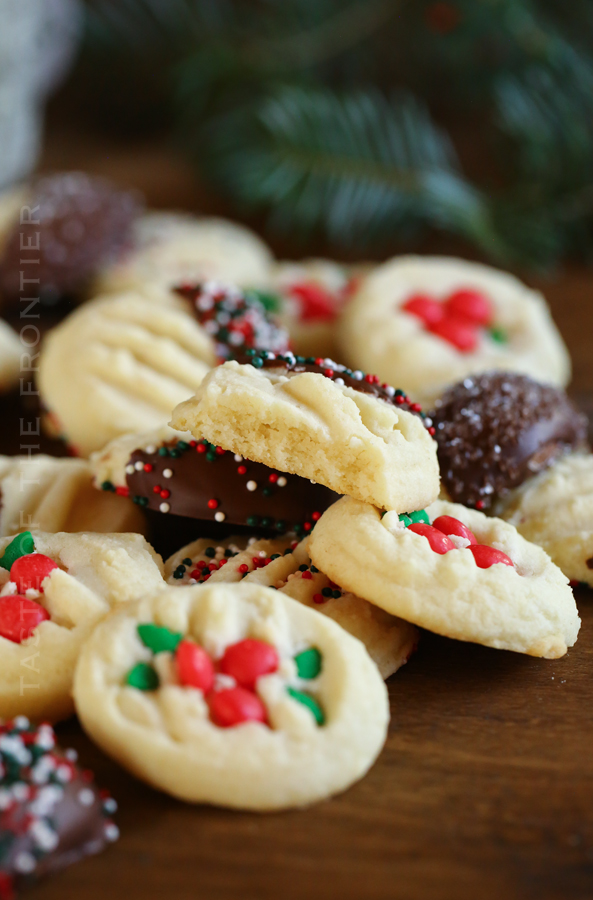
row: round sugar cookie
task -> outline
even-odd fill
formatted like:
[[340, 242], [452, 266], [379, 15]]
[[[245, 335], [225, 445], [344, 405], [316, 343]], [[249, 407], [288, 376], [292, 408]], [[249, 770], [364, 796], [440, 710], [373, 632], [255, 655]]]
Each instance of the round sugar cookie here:
[[0, 391], [5, 391], [10, 389], [18, 383], [21, 365], [21, 356], [27, 352], [27, 348], [23, 346], [18, 335], [5, 321], [0, 319]]
[[212, 445], [204, 440], [196, 441], [190, 434], [165, 427], [161, 430], [117, 438], [92, 457], [96, 486], [107, 492], [117, 492], [131, 497], [141, 507], [190, 518], [255, 528], [262, 532], [281, 533], [292, 530], [301, 535], [308, 531], [322, 512], [337, 499], [338, 495], [324, 486], [298, 476], [277, 471]]
[[365, 278], [345, 311], [340, 324], [340, 342], [345, 360], [349, 365], [376, 371], [386, 382], [404, 384], [412, 399], [431, 407], [448, 386], [472, 374], [493, 369], [513, 370], [563, 387], [570, 380], [570, 361], [568, 353], [541, 294], [528, 288], [511, 275], [483, 265], [447, 257], [404, 256], [395, 258], [376, 268]]
[[511, 523], [528, 540], [541, 546], [569, 579], [585, 583], [593, 588], [593, 454], [568, 454], [546, 471], [528, 480], [519, 488], [508, 495], [500, 513], [501, 517]]
[[[576, 641], [581, 621], [566, 577], [541, 548], [524, 539], [511, 524], [446, 501], [437, 501], [425, 511], [405, 517], [389, 511], [382, 517], [378, 509], [350, 498], [343, 498], [323, 514], [310, 539], [310, 553], [315, 564], [347, 589], [415, 624], [448, 637], [547, 658], [560, 658]], [[458, 520], [451, 538], [430, 524], [440, 517]], [[472, 550], [472, 540], [481, 547]], [[470, 538], [462, 535], [469, 528]]]
[[312, 564], [308, 552], [308, 537], [297, 544], [293, 534], [272, 541], [235, 537], [219, 542], [206, 538], [197, 540], [178, 551], [165, 564], [165, 576], [169, 584], [178, 585], [211, 582], [238, 582], [253, 583], [274, 588], [337, 622], [344, 629], [362, 642], [385, 680], [406, 663], [418, 644], [419, 632], [413, 625], [348, 592], [343, 591]]
[[52, 533], [93, 531], [98, 533], [133, 532], [144, 533], [146, 526], [142, 513], [130, 500], [112, 493], [98, 494], [93, 486], [91, 466], [84, 459], [58, 458], [40, 454], [34, 456], [0, 457], [0, 536], [13, 535], [24, 530], [34, 530]]
[[168, 587], [120, 608], [96, 629], [83, 650], [75, 676], [74, 695], [78, 715], [87, 734], [122, 765], [157, 788], [185, 800], [261, 811], [303, 806], [339, 792], [363, 776], [375, 760], [385, 740], [389, 715], [386, 689], [378, 671], [362, 644], [325, 616], [321, 616], [276, 591], [256, 584], [220, 584]]
[[144, 431], [165, 425], [174, 406], [194, 393], [215, 359], [214, 346], [208, 334], [188, 313], [186, 304], [181, 298], [169, 297], [163, 302], [160, 292], [147, 290], [100, 298], [86, 304], [48, 333], [42, 345], [39, 366], [38, 382], [42, 401], [52, 415], [55, 429], [83, 456], [100, 449], [113, 438], [131, 431]]
[[0, 676], [0, 719], [23, 715], [35, 720], [60, 720], [74, 712], [71, 692], [74, 669], [82, 645], [97, 624], [114, 605], [128, 601], [162, 585], [162, 562], [142, 536], [137, 534], [108, 535], [26, 532], [14, 538], [0, 538], [0, 654], [2, 661]]
[[171, 427], [191, 433], [197, 439], [204, 437], [222, 447], [283, 472], [293, 473], [325, 485], [337, 493], [351, 495], [384, 508], [417, 508], [433, 501], [438, 495], [439, 476], [436, 449], [419, 406], [409, 403], [403, 392], [379, 383], [376, 377], [348, 370], [330, 360], [321, 360], [262, 352], [252, 355], [249, 364], [241, 365], [233, 360], [211, 371], [195, 397], [180, 404], [173, 412]]
[[278, 262], [271, 270], [270, 291], [276, 302], [276, 310], [280, 319], [290, 334], [292, 348], [296, 353], [308, 356], [341, 359], [336, 333], [338, 319], [357, 286], [362, 273], [368, 268], [362, 265], [346, 266], [327, 259], [313, 258], [296, 262], [290, 261]]
[[206, 279], [217, 279], [247, 287], [267, 284], [273, 257], [270, 250], [256, 234], [244, 226], [221, 218], [198, 218], [188, 214], [151, 212], [136, 220], [129, 250], [116, 261], [102, 269], [95, 282], [94, 294], [117, 293], [153, 285], [169, 288], [183, 282], [193, 282]]

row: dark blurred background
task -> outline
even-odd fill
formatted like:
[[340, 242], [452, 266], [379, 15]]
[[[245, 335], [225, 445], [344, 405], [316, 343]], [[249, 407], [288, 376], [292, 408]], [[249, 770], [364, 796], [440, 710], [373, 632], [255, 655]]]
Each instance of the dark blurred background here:
[[276, 250], [294, 254], [324, 251], [350, 257], [379, 257], [403, 250], [433, 248], [462, 252], [504, 266], [540, 272], [566, 260], [590, 261], [593, 252], [593, 4], [588, 0], [247, 0], [29, 0], [0, 0], [0, 117], [11, 28], [37, 5], [37, 22], [46, 17], [38, 43], [54, 61], [38, 94], [55, 89], [47, 111], [42, 167], [54, 169], [81, 165], [144, 188], [152, 205], [221, 212], [244, 219], [266, 232]]

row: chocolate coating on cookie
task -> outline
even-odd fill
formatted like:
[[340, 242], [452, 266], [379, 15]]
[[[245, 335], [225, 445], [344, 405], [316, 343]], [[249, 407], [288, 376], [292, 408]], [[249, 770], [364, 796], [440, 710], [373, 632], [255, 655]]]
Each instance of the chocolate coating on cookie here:
[[263, 295], [255, 291], [244, 291], [239, 288], [211, 281], [192, 285], [182, 285], [175, 288], [175, 292], [190, 302], [192, 310], [198, 321], [210, 334], [215, 343], [218, 360], [222, 362], [245, 354], [248, 349], [260, 349], [264, 348], [280, 352], [287, 351], [289, 346], [288, 332], [278, 324], [270, 314], [260, 298]]
[[[262, 464], [247, 460], [204, 441], [173, 440], [147, 449], [138, 449], [133, 452], [126, 467], [126, 481], [131, 499], [142, 507], [185, 517], [254, 528], [260, 531], [282, 533], [293, 529], [300, 536], [310, 531], [323, 511], [338, 499], [338, 495], [326, 487], [293, 474], [278, 472]], [[111, 483], [103, 483], [103, 489], [116, 490]]]
[[256, 368], [273, 369], [295, 375], [307, 372], [323, 375], [338, 384], [372, 396], [403, 410], [417, 414], [422, 418], [430, 434], [434, 434], [433, 421], [423, 413], [420, 405], [410, 401], [405, 392], [380, 381], [378, 376], [365, 373], [359, 370], [352, 370], [330, 359], [296, 356], [290, 352], [282, 354], [265, 351], [249, 351], [244, 362], [248, 362]]
[[80, 770], [75, 764], [76, 754], [72, 751], [62, 751], [56, 748], [54, 731], [49, 725], [33, 726], [22, 716], [0, 727], [0, 896], [9, 896], [15, 888], [100, 851], [118, 836], [118, 829], [108, 817], [116, 808], [115, 802], [95, 786], [90, 772]]
[[117, 255], [129, 237], [132, 224], [141, 207], [136, 195], [117, 188], [106, 179], [77, 172], [68, 172], [42, 178], [35, 184], [20, 221], [16, 222], [6, 244], [0, 263], [0, 289], [9, 300], [40, 295], [47, 302], [78, 291], [101, 263]]
[[551, 464], [561, 455], [584, 444], [586, 440], [586, 421], [562, 390], [533, 380], [526, 376], [507, 372], [490, 372], [464, 379], [446, 392], [433, 416], [435, 424], [441, 477], [452, 500], [483, 510], [489, 510], [496, 500]]

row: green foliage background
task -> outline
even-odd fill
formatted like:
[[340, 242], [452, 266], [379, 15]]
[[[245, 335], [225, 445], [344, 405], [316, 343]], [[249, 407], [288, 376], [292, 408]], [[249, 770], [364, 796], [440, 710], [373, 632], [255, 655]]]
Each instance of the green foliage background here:
[[[429, 226], [464, 237], [495, 263], [544, 266], [569, 255], [593, 255], [593, 4], [588, 0], [428, 0], [96, 0], [88, 3], [83, 66], [104, 72], [105, 93], [141, 116], [144, 102], [149, 116], [159, 107], [184, 148], [240, 209], [266, 210], [272, 228], [295, 234], [323, 233], [335, 245], [365, 250], [400, 237], [408, 242]], [[463, 150], [480, 176], [464, 172], [452, 135], [470, 135]]]

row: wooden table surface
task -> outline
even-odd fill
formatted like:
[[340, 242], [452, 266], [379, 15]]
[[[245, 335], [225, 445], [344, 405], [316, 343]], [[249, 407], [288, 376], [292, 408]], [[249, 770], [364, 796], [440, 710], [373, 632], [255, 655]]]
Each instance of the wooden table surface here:
[[[74, 720], [57, 727], [61, 742], [78, 748], [83, 764], [95, 770], [99, 784], [110, 789], [119, 802], [120, 841], [107, 852], [73, 867], [30, 890], [30, 900], [97, 900], [101, 898], [200, 900], [322, 898], [393, 900], [559, 900], [593, 898], [593, 593], [583, 589], [576, 592], [583, 623], [578, 644], [560, 661], [543, 661], [424, 634], [418, 653], [389, 682], [392, 716], [386, 748], [367, 777], [342, 795], [303, 811], [263, 815], [189, 806], [153, 791], [121, 770], [87, 740]], [[144, 189], [154, 204], [191, 208], [210, 205], [171, 152], [152, 147], [121, 150], [57, 138], [49, 142], [44, 163], [46, 168], [82, 167], [114, 175], [121, 183], [133, 183]], [[589, 413], [593, 408], [593, 343], [591, 308], [593, 272], [574, 268], [541, 282], [575, 361], [572, 394]], [[16, 401], [6, 401], [13, 417], [6, 431], [16, 434]]]

